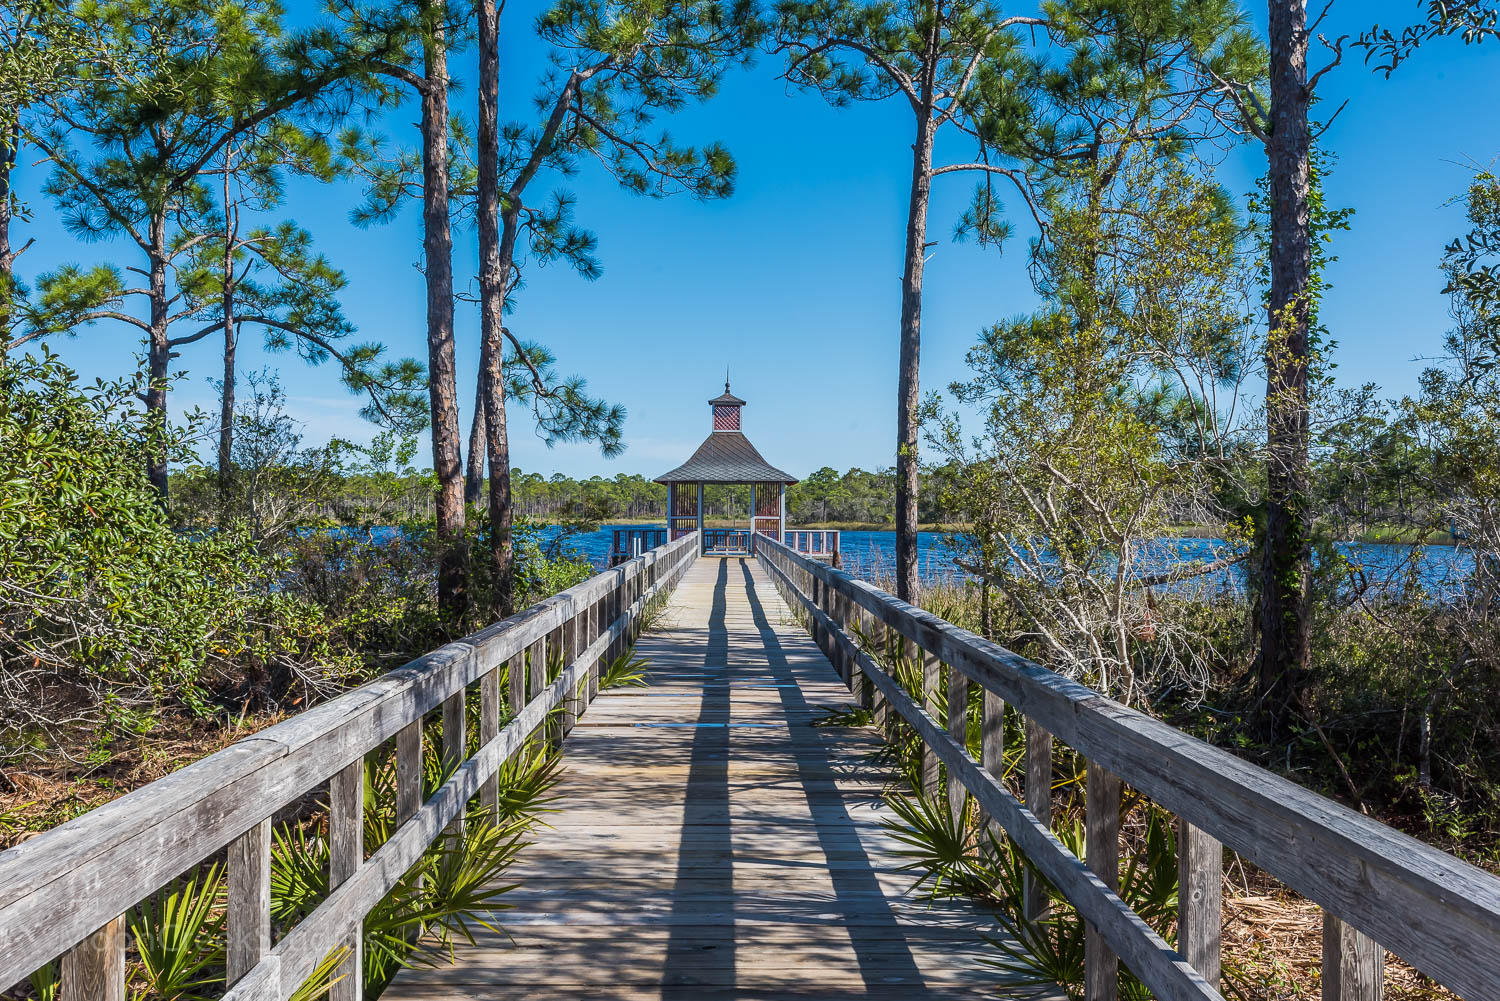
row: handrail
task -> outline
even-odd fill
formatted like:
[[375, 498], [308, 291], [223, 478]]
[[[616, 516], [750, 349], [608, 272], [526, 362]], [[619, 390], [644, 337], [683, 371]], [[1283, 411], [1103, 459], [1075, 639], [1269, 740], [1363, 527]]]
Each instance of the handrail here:
[[[344, 942], [357, 951], [360, 921], [476, 795], [494, 806], [497, 769], [544, 723], [554, 708], [564, 705], [564, 734], [598, 690], [597, 664], [634, 639], [646, 602], [672, 587], [698, 555], [696, 532], [607, 571], [468, 637], [452, 642], [346, 694], [265, 730], [0, 854], [0, 987], [11, 985], [63, 953], [63, 1001], [124, 997], [124, 913], [185, 870], [228, 846], [228, 998], [287, 1001], [325, 955]], [[272, 813], [328, 780], [334, 891], [270, 949], [267, 880]], [[394, 736], [397, 740], [398, 828], [368, 861], [361, 845], [363, 757]], [[442, 706], [445, 757], [456, 770], [430, 799], [421, 803], [422, 719]], [[466, 757], [464, 698], [469, 687], [481, 687], [481, 748]], [[524, 706], [500, 729], [500, 672], [510, 663], [510, 706]], [[548, 646], [562, 650], [566, 668], [543, 690]], [[567, 695], [581, 690], [582, 704]]]
[[[1378, 997], [1385, 948], [1466, 999], [1494, 999], [1500, 979], [1500, 879], [1445, 853], [1112, 700], [833, 568], [802, 557], [775, 541], [763, 541], [757, 556], [771, 570], [788, 602], [809, 614], [811, 632], [856, 692], [873, 685], [883, 697], [878, 714], [894, 711], [907, 721], [968, 792], [1089, 923], [1089, 978], [1107, 977], [1117, 955], [1160, 999], [1217, 998], [1221, 842], [1324, 909], [1324, 997], [1352, 1001]], [[1120, 780], [1181, 818], [1183, 886], [1179, 955], [1116, 895]], [[1001, 730], [1007, 701], [1028, 720], [1028, 776], [1048, 774], [1051, 735], [1076, 749], [1089, 762], [1085, 818], [1091, 868], [1069, 853], [1050, 832], [1047, 780], [1038, 799], [1028, 777], [1025, 806], [1002, 785]], [[868, 623], [868, 636], [890, 630], [922, 652], [925, 706], [919, 705], [849, 634], [849, 625], [858, 619]], [[964, 705], [970, 681], [985, 689], [981, 764], [967, 751], [961, 717], [944, 729], [929, 713], [941, 667], [949, 667], [950, 704]]]

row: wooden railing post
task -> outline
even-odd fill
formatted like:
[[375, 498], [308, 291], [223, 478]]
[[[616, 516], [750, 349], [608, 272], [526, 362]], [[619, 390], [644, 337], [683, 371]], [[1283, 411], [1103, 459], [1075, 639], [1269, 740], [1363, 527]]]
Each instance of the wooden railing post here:
[[523, 709], [526, 703], [526, 660], [524, 652], [512, 657], [507, 663], [509, 713], [513, 717]]
[[226, 938], [226, 983], [231, 986], [252, 969], [270, 950], [271, 924], [270, 867], [271, 821], [268, 817], [231, 842], [227, 857]]
[[[498, 665], [482, 676], [480, 686], [480, 745], [484, 746], [499, 734], [501, 709], [500, 672], [502, 668]], [[481, 785], [480, 801], [491, 822], [499, 823], [499, 774], [491, 774]]]
[[1322, 1001], [1381, 1001], [1383, 995], [1385, 960], [1385, 951], [1381, 945], [1325, 909], [1323, 925]]
[[[466, 689], [461, 688], [442, 702], [442, 745], [441, 749], [444, 778], [456, 772], [467, 756], [466, 743]], [[456, 850], [461, 844], [464, 826], [464, 819], [461, 812], [448, 826], [451, 847]]]
[[[852, 694], [858, 696], [860, 687], [858, 666], [847, 645], [841, 649], [840, 656], [841, 677]], [[849, 633], [848, 596], [841, 593], [835, 599], [836, 622], [847, 644], [850, 640]]]
[[[363, 862], [363, 805], [364, 777], [363, 758], [357, 758], [332, 776], [329, 783], [329, 889], [338, 887], [354, 875]], [[337, 971], [339, 978], [328, 995], [334, 1001], [362, 1001], [362, 920], [356, 919], [352, 930], [342, 944], [346, 954]], [[448, 739], [447, 716], [445, 703], [445, 745]]]
[[[938, 692], [941, 681], [942, 664], [937, 655], [923, 649], [921, 653], [922, 661], [922, 691], [920, 695], [921, 704], [935, 720], [939, 714]], [[934, 797], [938, 794], [940, 783], [940, 763], [935, 751], [924, 741], [922, 745], [922, 790], [925, 796]]]
[[[1087, 763], [1085, 814], [1086, 840], [1086, 860], [1089, 867], [1111, 890], [1119, 892], [1119, 821], [1122, 787], [1118, 777], [1091, 761]], [[1085, 928], [1085, 1001], [1115, 1001], [1118, 995], [1118, 959], [1097, 929], [1091, 924]]]
[[[1026, 807], [1040, 823], [1050, 828], [1052, 820], [1052, 735], [1029, 717], [1025, 721], [1026, 749], [1026, 778], [1024, 788]], [[1041, 920], [1047, 913], [1049, 906], [1047, 894], [1037, 878], [1028, 871], [1025, 876], [1024, 895], [1024, 914], [1031, 921]]]
[[528, 703], [539, 695], [545, 685], [547, 644], [547, 638], [543, 636], [534, 641], [528, 648], [527, 690], [526, 694]]
[[[984, 689], [981, 729], [981, 765], [998, 783], [1003, 783], [1005, 769], [1004, 750], [1004, 731], [1005, 703], [1001, 697], [988, 689]], [[995, 836], [1000, 837], [1001, 827], [992, 820], [991, 829]]]
[[[590, 603], [585, 612], [585, 646], [591, 646], [602, 632], [601, 607], [598, 600]], [[597, 697], [599, 691], [601, 670], [598, 658], [587, 667], [587, 697], [590, 703]]]
[[[563, 723], [561, 736], [565, 739], [572, 731], [583, 711], [583, 697], [579, 692], [586, 693], [587, 689], [586, 679], [575, 678], [565, 695]], [[579, 648], [578, 637], [577, 618], [576, 614], [570, 614], [561, 628], [561, 636], [564, 670], [572, 664]]]
[[[870, 695], [876, 723], [879, 730], [887, 741], [893, 740], [896, 728], [896, 718], [883, 694], [877, 689], [872, 682], [866, 679], [866, 689]], [[871, 613], [859, 610], [867, 626], [866, 632], [870, 637], [870, 646], [869, 655], [876, 664], [884, 667], [884, 659], [887, 652], [887, 627]]]
[[[967, 706], [970, 680], [955, 667], [949, 666], [948, 671], [948, 685], [947, 728], [950, 736], [962, 747], [967, 748]], [[966, 789], [954, 770], [949, 769], [948, 780], [948, 796], [951, 814], [958, 819], [964, 809]]]
[[423, 802], [424, 791], [423, 736], [423, 721], [419, 718], [402, 727], [397, 734], [397, 796], [396, 813], [398, 826], [415, 816]]
[[[565, 669], [566, 663], [566, 648], [563, 626], [559, 626], [548, 633], [546, 638], [548, 655], [543, 662], [545, 666], [541, 677], [543, 687], [549, 686], [554, 680], [551, 676], [551, 659], [559, 659]], [[549, 715], [549, 721], [544, 729], [545, 738], [556, 748], [560, 748], [565, 734], [566, 716], [573, 693], [565, 691], [558, 705], [562, 712]]]
[[126, 1001], [125, 968], [125, 917], [121, 915], [111, 920], [64, 954], [61, 966], [61, 1001]]
[[1179, 896], [1178, 950], [1189, 964], [1212, 986], [1218, 989], [1221, 977], [1223, 849], [1221, 843], [1202, 830], [1180, 819], [1178, 826]]

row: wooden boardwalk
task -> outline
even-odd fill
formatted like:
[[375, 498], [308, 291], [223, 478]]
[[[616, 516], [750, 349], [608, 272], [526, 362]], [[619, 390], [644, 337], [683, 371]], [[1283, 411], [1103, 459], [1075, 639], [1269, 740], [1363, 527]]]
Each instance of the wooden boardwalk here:
[[911, 881], [882, 826], [881, 778], [867, 758], [878, 742], [868, 731], [811, 727], [819, 707], [844, 704], [850, 696], [823, 655], [791, 618], [763, 568], [753, 559], [702, 559], [689, 568], [656, 630], [641, 637], [636, 650], [650, 660], [649, 687], [602, 693], [565, 744], [565, 775], [550, 822], [511, 873], [521, 886], [503, 898], [514, 907], [493, 915], [507, 933], [459, 950], [456, 966], [405, 971], [383, 996], [392, 1001], [507, 998], [700, 999], [954, 999], [1036, 995], [1007, 989], [984, 960], [998, 953], [979, 936], [997, 930], [989, 916], [960, 903], [925, 904], [905, 895]]

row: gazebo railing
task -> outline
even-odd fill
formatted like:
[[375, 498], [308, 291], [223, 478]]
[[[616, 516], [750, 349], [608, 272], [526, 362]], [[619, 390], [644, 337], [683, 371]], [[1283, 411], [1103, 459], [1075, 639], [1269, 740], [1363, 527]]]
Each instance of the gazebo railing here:
[[703, 554], [716, 556], [729, 555], [753, 555], [753, 533], [747, 529], [714, 529], [704, 528], [703, 533]]
[[840, 532], [836, 530], [790, 529], [784, 532], [783, 542], [789, 549], [802, 555], [816, 557], [830, 557], [839, 551]]

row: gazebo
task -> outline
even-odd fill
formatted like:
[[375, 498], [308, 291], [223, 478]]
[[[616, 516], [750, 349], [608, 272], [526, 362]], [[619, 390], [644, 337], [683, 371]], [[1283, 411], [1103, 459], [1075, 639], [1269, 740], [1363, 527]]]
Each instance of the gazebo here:
[[[712, 432], [685, 463], [655, 479], [668, 486], [668, 536], [673, 541], [696, 530], [700, 532], [701, 550], [704, 555], [750, 555], [755, 533], [781, 540], [785, 537], [785, 488], [798, 480], [767, 462], [742, 431], [741, 411], [747, 402], [733, 395], [726, 379], [724, 394], [707, 401], [712, 409]], [[748, 485], [750, 489], [750, 530], [704, 529], [704, 487], [708, 485]]]

